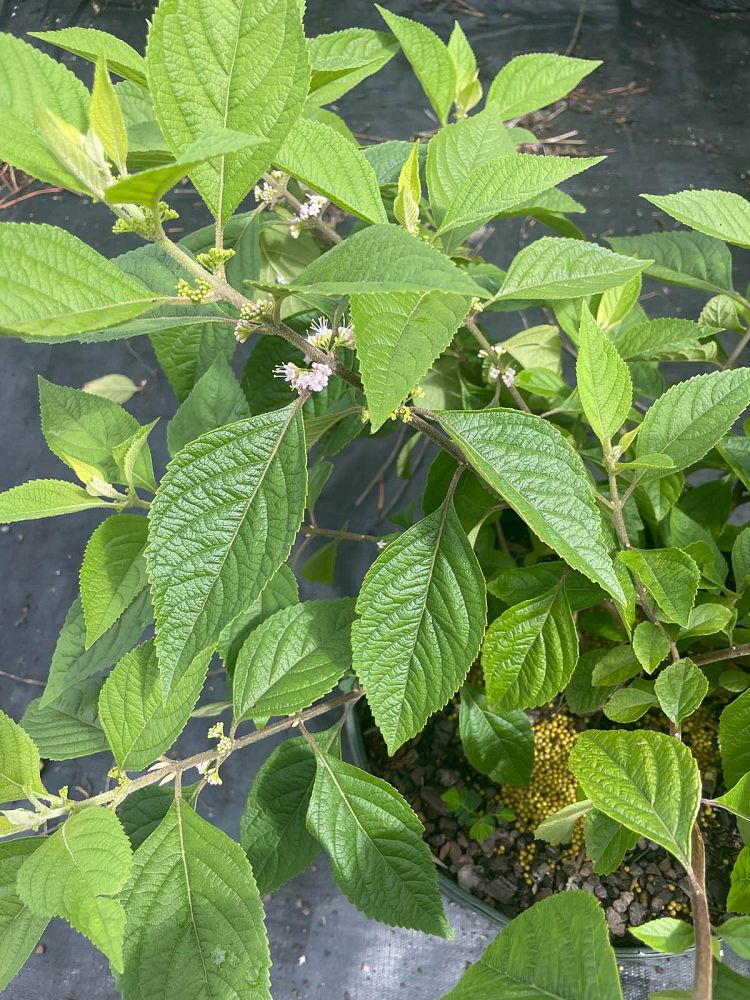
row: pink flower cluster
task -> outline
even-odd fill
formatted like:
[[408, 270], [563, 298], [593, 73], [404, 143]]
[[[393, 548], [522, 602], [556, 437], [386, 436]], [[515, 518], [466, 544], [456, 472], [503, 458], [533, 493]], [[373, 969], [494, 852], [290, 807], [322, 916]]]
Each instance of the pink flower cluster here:
[[292, 362], [277, 366], [274, 370], [274, 375], [284, 379], [296, 391], [307, 390], [318, 392], [326, 388], [332, 372], [331, 367], [325, 363], [313, 362], [311, 368], [300, 368]]

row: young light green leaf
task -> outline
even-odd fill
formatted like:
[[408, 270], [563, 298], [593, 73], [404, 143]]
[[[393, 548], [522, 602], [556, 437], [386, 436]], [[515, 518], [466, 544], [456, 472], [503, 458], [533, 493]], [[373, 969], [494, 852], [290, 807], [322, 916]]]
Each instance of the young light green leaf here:
[[494, 78], [487, 95], [486, 106], [504, 120], [518, 118], [563, 98], [580, 83], [583, 78], [602, 64], [600, 60], [588, 60], [548, 53], [527, 53], [511, 59]]
[[19, 897], [16, 886], [18, 872], [26, 859], [36, 851], [44, 841], [39, 837], [28, 837], [0, 844], [0, 990], [4, 990], [20, 970], [47, 926], [47, 918], [36, 916]]
[[438, 419], [450, 436], [463, 450], [476, 470], [518, 513], [535, 533], [573, 567], [601, 586], [620, 602], [625, 602], [625, 595], [614, 571], [600, 517], [595, 507], [591, 488], [583, 462], [556, 427], [538, 417], [514, 410], [490, 409], [481, 411], [439, 411]]
[[648, 201], [660, 208], [669, 215], [691, 228], [711, 237], [746, 248], [750, 248], [750, 202], [736, 193], [709, 189], [685, 190], [681, 192], [663, 196], [641, 195]]
[[619, 557], [631, 571], [635, 573], [654, 598], [664, 613], [680, 625], [687, 627], [689, 623], [690, 613], [694, 603], [700, 578], [700, 570], [691, 556], [676, 547], [662, 549], [631, 549], [618, 553]]
[[393, 925], [411, 928], [446, 938], [453, 936], [444, 913], [432, 857], [422, 838], [423, 826], [407, 802], [390, 784], [320, 751], [316, 755], [316, 775], [307, 815], [307, 827], [329, 853], [334, 879], [350, 901], [369, 917]]
[[616, 326], [626, 317], [637, 304], [642, 290], [642, 276], [639, 274], [622, 285], [606, 290], [602, 295], [597, 310], [596, 321], [599, 326], [606, 330]]
[[677, 740], [665, 734], [651, 731], [589, 731], [580, 735], [570, 755], [570, 769], [578, 780], [585, 795], [591, 798], [597, 809], [636, 832], [659, 844], [672, 853], [687, 867], [691, 858], [691, 830], [700, 805], [701, 789], [697, 764], [689, 748]]
[[155, 492], [157, 487], [154, 476], [152, 458], [148, 442], [148, 437], [158, 422], [158, 418], [150, 423], [139, 428], [129, 437], [114, 447], [112, 453], [121, 476], [131, 491], [139, 487]]
[[205, 433], [250, 416], [250, 409], [246, 398], [226, 359], [219, 354], [211, 366], [197, 381], [191, 392], [181, 405], [167, 427], [167, 440], [170, 452], [174, 456], [188, 444]]
[[655, 692], [662, 709], [674, 724], [677, 724], [697, 710], [708, 691], [708, 681], [704, 673], [688, 658], [683, 658], [665, 668], [658, 676], [655, 683]]
[[[239, 997], [255, 1000], [271, 1000], [268, 972], [270, 961], [262, 904], [249, 862], [239, 844], [198, 815], [184, 800], [174, 802], [160, 825], [139, 847], [133, 859], [133, 876], [122, 896], [127, 919], [124, 942], [124, 972], [118, 983], [125, 997], [141, 1000], [155, 1000], [169, 996]], [[179, 961], [165, 961], [165, 955], [179, 956]]]
[[442, 506], [389, 543], [371, 566], [362, 585], [357, 602], [358, 617], [352, 628], [353, 667], [365, 690], [372, 712], [391, 753], [422, 729], [428, 717], [443, 706], [462, 684], [478, 652], [486, 621], [486, 596], [484, 579], [478, 561], [457, 516], [451, 497]]
[[633, 387], [629, 369], [616, 348], [595, 322], [585, 302], [582, 307], [579, 335], [579, 351], [576, 368], [578, 390], [585, 415], [597, 437], [603, 442], [609, 442], [623, 425], [629, 413], [633, 397]]
[[110, 503], [99, 497], [93, 496], [80, 486], [66, 481], [56, 480], [33, 480], [14, 487], [0, 494], [0, 523], [8, 524], [20, 521], [36, 519], [78, 512], [94, 508], [111, 507]]
[[307, 601], [284, 608], [260, 624], [250, 635], [240, 650], [237, 658], [232, 686], [235, 723], [251, 718], [265, 719], [272, 715], [289, 715], [309, 707], [312, 703], [330, 692], [350, 666], [352, 657], [350, 633], [354, 612], [353, 598], [344, 599]]
[[750, 773], [746, 773], [723, 795], [716, 797], [714, 801], [730, 812], [744, 820], [750, 822]]
[[496, 709], [523, 709], [537, 707], [550, 700], [566, 686], [575, 668], [578, 656], [578, 640], [575, 625], [563, 586], [558, 586], [541, 597], [508, 609], [489, 626], [482, 649], [482, 664], [489, 704]]
[[34, 795], [48, 796], [40, 778], [40, 769], [41, 765], [39, 752], [32, 739], [22, 727], [0, 710], [0, 803], [11, 802]]
[[107, 750], [107, 742], [98, 719], [98, 700], [102, 682], [100, 678], [89, 678], [81, 683], [72, 685], [52, 704], [46, 707], [41, 707], [41, 699], [35, 699], [29, 705], [22, 719], [22, 725], [34, 741], [42, 757], [51, 760], [70, 760]]
[[299, 598], [298, 584], [294, 573], [287, 564], [282, 563], [258, 597], [250, 606], [237, 616], [221, 635], [217, 650], [228, 672], [232, 674], [235, 668], [237, 657], [242, 646], [252, 631], [265, 620], [280, 610], [298, 602]]
[[117, 96], [109, 75], [106, 59], [102, 54], [97, 60], [95, 69], [94, 82], [89, 111], [92, 129], [101, 143], [105, 153], [121, 173], [125, 173], [128, 148], [128, 139], [127, 130]]
[[456, 86], [454, 100], [457, 116], [463, 117], [478, 103], [482, 95], [482, 86], [478, 79], [478, 70], [476, 58], [471, 46], [458, 21], [454, 21], [454, 26], [448, 44], [448, 50], [452, 60], [456, 76]]
[[351, 296], [351, 311], [356, 330], [357, 348], [373, 433], [388, 419], [390, 414], [406, 398], [450, 344], [469, 308], [471, 298], [433, 290], [425, 292], [398, 292], [357, 294]]
[[132, 858], [130, 845], [120, 824], [113, 812], [106, 808], [88, 807], [72, 814], [59, 829], [26, 859], [18, 874], [17, 889], [20, 898], [32, 912], [42, 917], [60, 916], [64, 918], [107, 956], [117, 972], [123, 971], [122, 945], [125, 917], [122, 903], [116, 898], [131, 875]]
[[650, 675], [660, 663], [670, 654], [670, 643], [668, 637], [656, 625], [649, 621], [643, 621], [637, 626], [633, 635], [632, 648], [641, 665]]
[[[260, 768], [250, 789], [240, 826], [240, 843], [248, 855], [260, 892], [264, 894], [272, 892], [308, 867], [321, 851], [320, 843], [307, 831], [306, 818], [316, 772], [315, 755], [305, 739], [301, 737], [287, 740], [273, 749]], [[329, 731], [312, 736], [331, 756], [340, 757], [340, 741]]]
[[[303, 109], [309, 85], [309, 64], [302, 23], [302, 8], [298, 0], [224, 0], [215, 20], [206, 21], [200, 0], [166, 0], [159, 5], [150, 29], [147, 56], [149, 86], [160, 127], [172, 151], [179, 156], [211, 125], [249, 133], [264, 140], [262, 144], [195, 167], [189, 175], [216, 218], [227, 219], [268, 166]], [[199, 63], [193, 57], [194, 51], [202, 51], [205, 57]]]
[[750, 691], [747, 691], [731, 702], [722, 710], [719, 721], [719, 745], [725, 782], [728, 788], [734, 786], [746, 773], [750, 772]]
[[543, 840], [554, 844], [569, 843], [572, 837], [574, 828], [579, 821], [590, 813], [593, 807], [592, 801], [584, 799], [572, 803], [559, 809], [537, 826], [534, 832], [535, 839]]
[[139, 386], [127, 376], [118, 373], [114, 373], [90, 380], [82, 386], [82, 391], [108, 399], [119, 404], [124, 404], [139, 392]]
[[38, 125], [39, 109], [47, 109], [81, 132], [87, 131], [89, 95], [82, 83], [71, 71], [33, 46], [9, 34], [0, 33], [0, 155], [0, 159], [42, 181], [83, 193], [81, 183], [61, 164]]
[[613, 338], [618, 352], [626, 361], [641, 360], [669, 360], [691, 352], [700, 345], [700, 341], [717, 333], [717, 328], [701, 323], [696, 323], [685, 319], [664, 318], [652, 320], [647, 320], [627, 327]]
[[669, 917], [656, 919], [632, 928], [633, 935], [656, 952], [677, 954], [684, 952], [694, 944], [694, 934], [692, 926], [684, 921]]
[[153, 641], [148, 641], [125, 655], [117, 664], [105, 682], [99, 701], [99, 711], [103, 728], [118, 766], [127, 771], [142, 771], [170, 748], [185, 726], [202, 690], [210, 656], [198, 656], [172, 688], [168, 696], [163, 695], [159, 668]]
[[397, 193], [394, 203], [394, 214], [397, 221], [402, 225], [405, 230], [413, 235], [417, 235], [419, 230], [419, 219], [421, 195], [421, 185], [419, 161], [420, 144], [416, 142], [412, 147], [411, 152], [404, 163], [398, 178]]
[[741, 850], [733, 867], [730, 877], [730, 887], [726, 907], [728, 912], [743, 913], [750, 913], [750, 847], [746, 846]]
[[87, 648], [107, 631], [147, 585], [147, 578], [144, 554], [148, 527], [146, 518], [136, 515], [122, 513], [107, 519], [95, 530], [87, 545], [80, 573], [81, 600], [86, 624], [86, 644]]
[[592, 809], [587, 815], [584, 821], [586, 852], [594, 863], [594, 871], [598, 874], [610, 874], [621, 866], [625, 854], [635, 847], [640, 836], [598, 810]]
[[386, 223], [387, 219], [374, 170], [358, 148], [325, 123], [301, 117], [294, 124], [279, 150], [274, 153], [273, 162], [284, 171], [325, 196], [348, 212], [370, 223]]
[[723, 242], [700, 233], [683, 231], [669, 231], [638, 236], [609, 238], [607, 240], [616, 252], [650, 261], [645, 273], [661, 281], [685, 286], [712, 293], [719, 293], [732, 289], [732, 263], [731, 252]]
[[534, 761], [534, 737], [529, 719], [523, 711], [516, 710], [497, 712], [489, 708], [484, 691], [477, 685], [465, 684], [461, 692], [459, 715], [459, 730], [463, 750], [470, 764], [497, 784], [527, 786], [530, 780]]
[[307, 39], [307, 44], [312, 69], [308, 105], [317, 107], [334, 102], [365, 79], [383, 67], [399, 50], [398, 42], [390, 33], [363, 28], [348, 28]]
[[750, 918], [744, 917], [735, 917], [724, 921], [717, 930], [720, 937], [738, 956], [746, 960], [750, 959]]
[[[169, 467], [150, 510], [147, 558], [157, 625], [157, 648], [165, 694], [202, 650], [215, 645], [226, 626], [252, 603], [289, 552], [302, 519], [306, 486], [306, 454], [300, 406], [293, 404], [277, 411], [242, 420], [208, 433], [185, 447]], [[200, 520], [201, 531], [195, 532], [196, 518]]]
[[443, 1000], [518, 1000], [535, 997], [546, 997], [553, 1000], [623, 1000], [615, 954], [610, 944], [607, 924], [602, 910], [591, 894], [581, 891], [559, 893], [544, 899], [510, 922]]
[[620, 688], [612, 694], [605, 705], [603, 710], [606, 717], [613, 721], [623, 724], [635, 722], [659, 702], [651, 691], [641, 689], [637, 687]]
[[445, 125], [453, 102], [456, 89], [456, 73], [452, 59], [447, 47], [435, 33], [424, 25], [391, 12], [376, 4], [377, 9], [397, 39], [416, 76], [419, 80], [436, 114], [441, 125]]
[[23, 339], [50, 343], [76, 339], [83, 333], [100, 330], [124, 322], [152, 309], [161, 298], [68, 232], [49, 225], [28, 223], [0, 223], [0, 335], [17, 335]]
[[146, 66], [143, 57], [133, 48], [120, 38], [106, 32], [92, 28], [69, 27], [53, 31], [29, 32], [30, 36], [49, 43], [94, 63], [103, 55], [110, 70], [120, 76], [142, 87], [146, 86]]

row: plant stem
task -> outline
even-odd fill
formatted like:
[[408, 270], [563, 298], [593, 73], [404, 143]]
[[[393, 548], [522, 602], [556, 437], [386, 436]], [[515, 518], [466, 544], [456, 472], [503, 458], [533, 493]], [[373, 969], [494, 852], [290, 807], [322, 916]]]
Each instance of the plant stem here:
[[750, 655], [750, 644], [743, 644], [719, 650], [712, 651], [691, 658], [696, 665], [704, 665], [721, 661]]
[[430, 410], [415, 407], [412, 411], [411, 422], [414, 427], [434, 442], [453, 457], [462, 465], [469, 465], [468, 461], [459, 447], [452, 442], [444, 435], [433, 428], [426, 420], [422, 419], [422, 415], [430, 417], [434, 419], [435, 415]]
[[688, 873], [691, 885], [691, 898], [696, 950], [694, 976], [694, 1000], [712, 1000], [713, 992], [712, 943], [710, 917], [706, 890], [705, 851], [703, 840], [696, 818], [692, 831], [692, 863]]
[[731, 369], [740, 357], [750, 341], [750, 326], [748, 326], [733, 350], [728, 357], [726, 361], [722, 366], [722, 370]]
[[342, 530], [328, 529], [316, 526], [304, 526], [300, 529], [301, 533], [311, 537], [326, 537], [357, 542], [368, 542], [377, 544], [382, 540], [379, 536], [367, 534], [351, 532]]
[[[472, 315], [469, 315], [463, 323], [469, 330], [486, 353], [491, 357], [499, 358], [494, 345], [488, 340], [477, 324]], [[506, 386], [516, 405], [522, 410], [529, 413], [532, 412], [515, 385], [511, 384]]]
[[[278, 182], [268, 173], [263, 175], [266, 183], [273, 187], [279, 196], [286, 202], [287, 206], [291, 208], [298, 213], [302, 203], [293, 195], [288, 191], [285, 185]], [[342, 242], [342, 238], [333, 227], [323, 221], [322, 219], [316, 217], [308, 220], [321, 236], [323, 236], [332, 246]]]

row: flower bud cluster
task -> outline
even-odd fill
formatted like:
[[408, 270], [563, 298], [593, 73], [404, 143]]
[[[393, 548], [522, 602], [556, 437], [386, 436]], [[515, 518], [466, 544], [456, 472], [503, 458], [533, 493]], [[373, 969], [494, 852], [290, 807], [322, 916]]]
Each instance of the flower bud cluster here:
[[212, 247], [208, 252], [197, 254], [196, 258], [199, 264], [213, 273], [217, 271], [230, 259], [235, 255], [235, 250], [231, 248], [224, 249], [216, 247]]
[[196, 304], [200, 304], [206, 301], [211, 291], [211, 284], [207, 279], [198, 277], [194, 286], [189, 283], [186, 279], [179, 279], [176, 286], [176, 292], [178, 296], [185, 298]]
[[[117, 234], [133, 233], [149, 240], [154, 239], [156, 230], [152, 213], [134, 205], [124, 206], [125, 215], [117, 219], [113, 225], [112, 233]], [[158, 214], [161, 224], [179, 218], [179, 213], [168, 206], [166, 202], [160, 201], [157, 207]]]
[[256, 327], [260, 325], [262, 321], [273, 314], [274, 306], [273, 298], [265, 298], [244, 304], [240, 311], [240, 318], [235, 327], [234, 333], [238, 343], [244, 343]]

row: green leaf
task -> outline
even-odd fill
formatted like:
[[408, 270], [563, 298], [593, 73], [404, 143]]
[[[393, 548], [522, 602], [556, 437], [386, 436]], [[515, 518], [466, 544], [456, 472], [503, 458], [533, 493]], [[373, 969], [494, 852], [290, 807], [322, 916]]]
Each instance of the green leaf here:
[[[165, 817], [174, 801], [174, 792], [171, 786], [151, 785], [137, 790], [127, 797], [118, 809], [118, 816], [135, 852], [143, 842], [160, 824]], [[183, 787], [184, 794], [188, 791]]]
[[695, 712], [702, 702], [708, 691], [709, 685], [705, 674], [688, 658], [684, 658], [664, 668], [658, 676], [655, 683], [655, 692], [662, 709], [675, 725]]
[[744, 528], [737, 536], [733, 544], [731, 554], [732, 569], [735, 581], [735, 587], [740, 592], [744, 587], [750, 574], [750, 526]]
[[105, 682], [99, 701], [101, 723], [118, 766], [129, 771], [144, 770], [171, 747], [184, 728], [202, 690], [210, 657], [205, 655], [198, 657], [182, 675], [165, 698], [162, 692], [161, 678], [153, 641], [148, 641], [125, 655], [117, 664]]
[[614, 951], [611, 946], [604, 913], [592, 895], [582, 891], [561, 893], [544, 899], [511, 921], [488, 947], [478, 962], [472, 966], [443, 1000], [524, 1000], [539, 997], [560, 1000], [623, 1000]]
[[470, 298], [434, 290], [425, 292], [403, 292], [356, 294], [351, 296], [351, 309], [356, 331], [357, 349], [373, 432], [388, 419], [390, 414], [411, 392], [450, 343], [469, 309]]
[[625, 854], [635, 847], [639, 839], [639, 835], [597, 810], [593, 808], [587, 815], [584, 821], [586, 852], [594, 863], [594, 871], [598, 874], [610, 874], [621, 866]]
[[533, 565], [503, 569], [499, 575], [488, 583], [488, 590], [510, 606], [540, 597], [556, 586], [564, 575], [564, 586], [571, 610], [580, 611], [598, 604], [602, 599], [602, 590], [581, 574], [574, 571], [570, 571], [562, 561], [558, 560], [552, 562], [541, 562]]
[[217, 649], [230, 675], [234, 671], [238, 654], [246, 639], [255, 628], [277, 611], [297, 603], [299, 599], [298, 586], [294, 573], [287, 564], [282, 564], [253, 603], [235, 619], [221, 635]]
[[417, 235], [419, 231], [419, 221], [421, 194], [421, 184], [419, 162], [420, 143], [416, 141], [399, 174], [396, 197], [394, 201], [393, 209], [396, 220], [412, 235]]
[[680, 222], [704, 234], [747, 249], [750, 248], [750, 202], [736, 193], [718, 190], [702, 189], [700, 190], [685, 190], [681, 192], [663, 196], [641, 195], [647, 200]]
[[0, 710], [0, 803], [11, 802], [34, 795], [48, 796], [40, 778], [40, 769], [41, 765], [39, 752], [32, 739], [22, 727]]
[[700, 346], [699, 342], [717, 332], [716, 327], [684, 319], [670, 318], [648, 320], [629, 326], [615, 336], [615, 345], [618, 352], [626, 361], [639, 360], [667, 360], [687, 354]]
[[86, 643], [86, 628], [80, 597], [73, 602], [67, 614], [53, 654], [47, 684], [40, 702], [40, 707], [46, 708], [59, 699], [70, 687], [100, 672], [107, 670], [132, 648], [153, 620], [148, 590], [144, 589], [109, 630], [99, 639], [87, 648]]
[[644, 270], [648, 262], [622, 256], [599, 246], [573, 238], [543, 237], [521, 250], [511, 262], [499, 295], [499, 299], [527, 300], [576, 298], [596, 294], [609, 288], [619, 286]]
[[12, 488], [0, 494], [0, 523], [8, 524], [20, 521], [36, 519], [78, 512], [94, 508], [110, 507], [112, 505], [100, 497], [93, 496], [80, 486], [64, 481], [47, 479], [30, 481]]
[[690, 613], [694, 603], [700, 578], [700, 572], [697, 565], [690, 555], [677, 548], [664, 548], [647, 550], [631, 549], [618, 553], [619, 557], [640, 580], [651, 594], [663, 612], [672, 620], [685, 627], [689, 625]]
[[146, 85], [146, 66], [143, 57], [133, 48], [123, 40], [109, 33], [93, 28], [70, 27], [53, 31], [29, 32], [30, 36], [54, 45], [94, 63], [103, 55], [106, 59], [109, 69], [118, 75], [143, 87]]
[[[44, 182], [83, 192], [81, 184], [60, 162], [44, 136], [39, 124], [40, 109], [47, 109], [81, 132], [87, 131], [89, 95], [82, 83], [71, 71], [33, 46], [9, 34], [0, 33], [0, 138], [0, 159]], [[18, 272], [11, 269], [8, 273], [18, 276]]]
[[349, 28], [307, 39], [312, 71], [308, 105], [320, 106], [334, 102], [365, 79], [379, 70], [395, 55], [399, 48], [398, 41], [389, 33], [363, 28]]
[[423, 826], [403, 797], [388, 783], [322, 752], [318, 752], [316, 775], [307, 816], [308, 829], [329, 853], [334, 879], [350, 901], [369, 917], [396, 926], [407, 927], [446, 938], [453, 936], [444, 913], [432, 857], [422, 838]]
[[637, 687], [629, 687], [616, 690], [608, 700], [604, 707], [604, 714], [611, 720], [622, 724], [626, 724], [634, 722], [641, 718], [647, 711], [658, 703], [656, 698], [650, 691], [641, 689]]
[[691, 830], [700, 805], [701, 787], [697, 764], [688, 747], [674, 738], [657, 731], [585, 731], [579, 737], [570, 754], [569, 768], [578, 780], [585, 795], [591, 799], [597, 809], [636, 832], [659, 844], [676, 856], [685, 867], [689, 867], [691, 856]]
[[636, 938], [657, 952], [677, 954], [684, 952], [693, 945], [694, 941], [693, 927], [687, 922], [669, 917], [656, 919], [632, 928], [631, 932]]
[[101, 143], [106, 155], [117, 167], [120, 173], [125, 172], [128, 148], [128, 137], [125, 123], [116, 93], [109, 75], [106, 59], [102, 54], [96, 61], [93, 89], [89, 109], [92, 130]]
[[447, 47], [435, 33], [424, 25], [391, 12], [376, 4], [377, 9], [397, 39], [414, 72], [421, 84], [441, 124], [445, 125], [453, 103], [456, 87], [456, 73], [451, 56]]
[[593, 686], [609, 686], [623, 683], [640, 673], [640, 664], [631, 646], [619, 646], [604, 651], [600, 650], [591, 652], [596, 661], [591, 674], [591, 678]]
[[741, 850], [733, 867], [730, 877], [730, 887], [727, 899], [726, 908], [728, 912], [743, 913], [750, 913], [750, 847], [745, 846]]
[[263, 909], [250, 865], [241, 847], [227, 835], [197, 815], [185, 801], [176, 801], [156, 830], [139, 847], [133, 859], [133, 876], [122, 896], [127, 918], [124, 945], [125, 971], [118, 982], [124, 997], [151, 1000], [167, 997], [232, 997], [256, 1000], [271, 1000], [268, 974], [270, 961]]
[[35, 915], [19, 897], [16, 887], [17, 874], [23, 864], [44, 842], [42, 838], [29, 837], [0, 844], [0, 990], [4, 990], [20, 970], [46, 928], [48, 919]]
[[724, 708], [719, 718], [719, 745], [725, 782], [729, 789], [736, 784], [745, 773], [750, 772], [750, 690], [741, 695]]
[[595, 322], [585, 302], [582, 307], [579, 341], [579, 351], [576, 368], [578, 390], [585, 415], [594, 432], [602, 442], [609, 442], [622, 426], [627, 418], [633, 400], [633, 387], [629, 369], [616, 348]]
[[705, 456], [722, 438], [750, 404], [750, 368], [741, 368], [695, 376], [672, 386], [652, 405], [646, 414], [637, 439], [636, 455], [663, 453], [670, 457], [678, 470], [691, 466]]
[[123, 972], [122, 944], [125, 916], [122, 903], [116, 898], [131, 875], [132, 859], [130, 844], [115, 814], [107, 808], [89, 807], [76, 812], [25, 861], [18, 874], [17, 886], [19, 897], [39, 917], [59, 916], [64, 918], [107, 956], [116, 971]]
[[642, 289], [642, 276], [639, 274], [622, 285], [605, 291], [602, 295], [596, 313], [596, 321], [599, 326], [608, 331], [619, 324], [637, 305]]
[[717, 928], [718, 932], [724, 943], [728, 946], [740, 957], [746, 960], [750, 958], [750, 918], [744, 917], [729, 918]]
[[534, 758], [534, 737], [529, 719], [523, 711], [495, 712], [488, 707], [486, 695], [481, 688], [473, 684], [465, 684], [461, 692], [459, 716], [459, 731], [464, 752], [470, 764], [497, 784], [507, 784], [517, 786], [527, 786], [531, 778]]
[[146, 518], [136, 515], [121, 513], [106, 519], [95, 531], [87, 544], [80, 575], [81, 599], [86, 625], [86, 643], [87, 649], [108, 630], [147, 585], [146, 567], [144, 555], [148, 527]]
[[573, 567], [604, 588], [619, 602], [625, 602], [625, 597], [613, 567], [606, 539], [583, 462], [556, 427], [541, 418], [514, 410], [491, 409], [480, 411], [441, 411], [436, 415], [449, 435], [462, 449], [475, 469], [516, 511], [538, 537], [552, 548]]
[[218, 355], [211, 366], [197, 381], [193, 389], [181, 405], [167, 427], [167, 439], [170, 453], [174, 456], [188, 444], [205, 433], [250, 416], [250, 411], [246, 398], [225, 357]]
[[575, 625], [563, 586], [558, 586], [541, 597], [508, 609], [489, 626], [482, 649], [482, 664], [489, 704], [494, 708], [511, 709], [538, 707], [551, 699], [567, 685], [575, 668], [578, 656], [578, 640]]
[[723, 242], [700, 233], [681, 231], [668, 231], [659, 233], [628, 237], [612, 237], [607, 240], [616, 252], [650, 261], [645, 273], [658, 280], [685, 286], [712, 293], [719, 293], [732, 289], [732, 254]]
[[368, 570], [357, 601], [358, 618], [352, 626], [353, 667], [365, 690], [373, 715], [391, 753], [422, 729], [428, 717], [443, 706], [462, 684], [479, 649], [486, 621], [486, 595], [483, 574], [449, 497], [443, 505], [389, 543]]
[[602, 64], [600, 60], [588, 60], [548, 53], [527, 53], [511, 59], [494, 78], [487, 95], [486, 106], [504, 120], [518, 118], [563, 98], [580, 83], [583, 78]]
[[127, 376], [120, 374], [115, 373], [90, 380], [82, 387], [85, 392], [99, 396], [119, 404], [124, 404], [139, 392], [139, 386]]
[[157, 647], [165, 694], [203, 649], [215, 646], [224, 629], [255, 600], [276, 570], [288, 555], [302, 519], [306, 487], [306, 456], [301, 411], [296, 403], [278, 411], [245, 419], [208, 433], [185, 447], [169, 466], [149, 513], [149, 544], [147, 558], [157, 624]]
[[273, 157], [274, 163], [284, 171], [320, 193], [348, 212], [369, 223], [386, 223], [387, 219], [374, 170], [359, 149], [328, 125], [304, 117], [298, 119]]
[[745, 820], [750, 821], [750, 772], [741, 777], [726, 793], [721, 796], [716, 797], [714, 801], [735, 815]]
[[113, 448], [113, 456], [122, 477], [130, 490], [134, 490], [138, 487], [142, 487], [152, 492], [156, 491], [156, 484], [153, 472], [152, 458], [147, 441], [150, 434], [158, 422], [158, 418], [149, 424], [139, 428], [128, 438]]
[[102, 684], [100, 678], [89, 678], [81, 683], [72, 685], [52, 704], [46, 707], [41, 707], [41, 699], [35, 699], [29, 705], [22, 719], [22, 725], [34, 741], [42, 757], [51, 760], [69, 760], [107, 750], [107, 742], [98, 719], [98, 699]]
[[354, 613], [354, 599], [344, 598], [337, 600], [306, 601], [284, 608], [257, 626], [239, 651], [233, 681], [234, 721], [239, 722], [251, 718], [264, 719], [274, 715], [290, 715], [309, 707], [312, 703], [330, 692], [351, 665], [351, 650], [350, 631]]
[[124, 204], [133, 203], [150, 207], [183, 178], [215, 160], [237, 153], [241, 153], [252, 147], [257, 148], [263, 141], [256, 136], [216, 126], [209, 126], [173, 162], [121, 178], [105, 191], [106, 201], [111, 204]]
[[442, 233], [463, 227], [475, 229], [496, 216], [510, 213], [525, 205], [537, 196], [600, 162], [602, 157], [546, 157], [528, 154], [511, 153], [480, 164], [465, 177], [448, 206], [438, 232]]
[[[306, 818], [316, 772], [315, 755], [303, 737], [286, 740], [273, 749], [260, 768], [250, 789], [240, 826], [240, 842], [248, 856], [261, 894], [271, 893], [308, 867], [321, 851], [320, 843], [307, 831]], [[328, 731], [312, 736], [332, 756], [340, 757], [340, 741]]]
[[572, 803], [559, 809], [541, 823], [534, 831], [535, 839], [543, 840], [554, 844], [569, 843], [572, 837], [574, 828], [579, 821], [590, 813], [592, 809], [592, 804], [590, 800], [584, 799]]
[[[149, 87], [161, 129], [175, 156], [183, 153], [210, 125], [250, 133], [264, 140], [261, 145], [203, 164], [190, 171], [191, 180], [217, 219], [227, 219], [265, 170], [303, 110], [309, 83], [309, 64], [302, 24], [302, 6], [295, 0], [223, 0], [215, 19], [205, 20], [201, 0], [164, 0], [158, 7], [150, 29], [147, 56]], [[204, 54], [198, 62], [193, 56], [197, 50]]]
[[104, 329], [134, 318], [153, 308], [161, 299], [70, 233], [49, 225], [26, 223], [0, 223], [0, 335], [14, 335], [37, 342], [53, 343], [78, 338], [80, 334]]
[[371, 292], [422, 292], [433, 290], [460, 295], [486, 297], [487, 293], [444, 255], [418, 238], [408, 233], [400, 226], [383, 224], [369, 227], [351, 236], [304, 268], [287, 286], [292, 291], [312, 290], [321, 295], [338, 295]]
[[633, 635], [632, 648], [641, 665], [650, 675], [654, 670], [669, 654], [670, 650], [670, 641], [657, 626], [649, 621], [643, 621], [637, 626]]
[[478, 103], [482, 95], [482, 86], [478, 79], [478, 69], [475, 55], [458, 21], [455, 21], [448, 44], [448, 50], [453, 63], [456, 75], [456, 87], [454, 101], [458, 114], [465, 114]]

